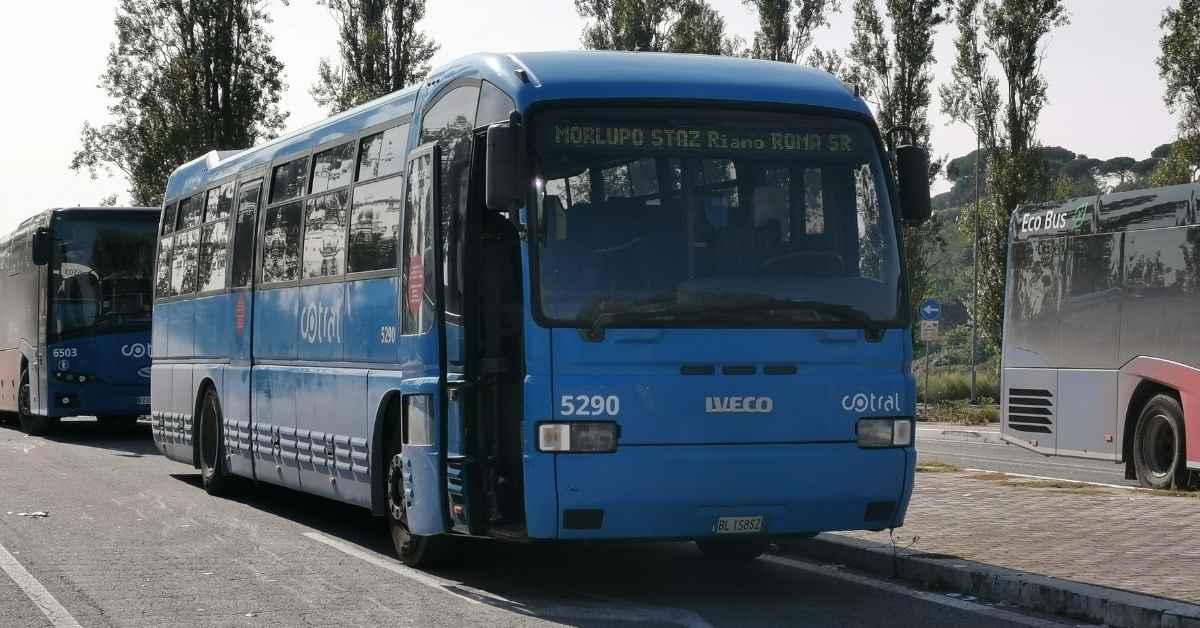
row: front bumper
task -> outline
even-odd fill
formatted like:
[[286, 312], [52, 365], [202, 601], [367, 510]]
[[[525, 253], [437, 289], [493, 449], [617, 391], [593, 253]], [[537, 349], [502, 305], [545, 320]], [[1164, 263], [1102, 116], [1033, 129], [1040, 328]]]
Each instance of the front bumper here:
[[611, 454], [560, 454], [556, 456], [557, 503], [557, 539], [619, 539], [698, 538], [713, 536], [718, 517], [763, 516], [764, 533], [772, 536], [840, 530], [881, 529], [902, 525], [912, 484], [915, 456], [914, 448], [861, 449], [854, 443], [816, 444], [655, 446], [624, 446]]

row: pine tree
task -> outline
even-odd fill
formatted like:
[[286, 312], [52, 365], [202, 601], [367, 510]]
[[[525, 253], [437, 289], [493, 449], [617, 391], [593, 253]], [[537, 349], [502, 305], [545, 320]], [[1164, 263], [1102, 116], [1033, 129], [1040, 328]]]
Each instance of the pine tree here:
[[282, 129], [286, 115], [279, 110], [283, 65], [271, 52], [271, 39], [264, 29], [269, 20], [261, 0], [121, 0], [115, 20], [116, 34], [100, 84], [110, 99], [110, 121], [97, 127], [85, 122], [81, 135], [81, 148], [72, 156], [71, 169], [91, 172], [118, 170], [128, 178], [134, 205], [159, 206], [169, 173], [182, 164], [215, 149], [240, 149], [274, 136]]

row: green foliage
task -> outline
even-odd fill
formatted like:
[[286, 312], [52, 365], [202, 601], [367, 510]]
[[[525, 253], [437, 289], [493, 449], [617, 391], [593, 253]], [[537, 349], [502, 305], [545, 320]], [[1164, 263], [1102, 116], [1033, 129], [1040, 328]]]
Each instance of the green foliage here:
[[575, 0], [576, 11], [582, 17], [592, 20], [584, 29], [582, 41], [585, 48], [600, 50], [626, 50], [712, 54], [734, 54], [739, 46], [738, 40], [725, 37], [725, 20], [704, 0]]
[[[1062, 0], [957, 0], [956, 60], [952, 70], [953, 81], [940, 90], [943, 111], [954, 120], [972, 127], [987, 155], [986, 189], [979, 203], [967, 206], [963, 214], [969, 222], [978, 206], [979, 232], [980, 296], [977, 311], [972, 312], [988, 339], [998, 344], [1001, 339], [1009, 214], [1017, 206], [1028, 201], [1045, 199], [1063, 191], [1054, 187], [1045, 155], [1037, 148], [1036, 125], [1047, 100], [1047, 84], [1040, 71], [1046, 35], [1069, 21]], [[999, 67], [1004, 79], [1004, 98], [1000, 96], [1000, 82], [988, 71], [991, 64]]]
[[1165, 159], [1161, 159], [1150, 176], [1150, 183], [1154, 186], [1163, 186], [1189, 183], [1194, 179], [1195, 164], [1200, 161], [1197, 157], [1192, 155], [1193, 146], [1186, 142], [1178, 142], [1172, 146], [1168, 155]]
[[318, 79], [309, 91], [318, 104], [336, 113], [423, 80], [430, 70], [430, 61], [440, 47], [416, 28], [425, 15], [427, 0], [320, 0], [330, 11], [338, 25], [340, 59], [336, 64], [327, 59], [322, 59], [318, 68]]
[[94, 178], [99, 170], [117, 169], [129, 178], [134, 205], [159, 206], [169, 173], [178, 166], [212, 150], [245, 148], [282, 130], [286, 115], [279, 111], [283, 64], [271, 53], [271, 39], [264, 29], [269, 20], [261, 0], [120, 0], [115, 21], [117, 35], [99, 83], [109, 97], [111, 121], [100, 126], [84, 123], [80, 146], [69, 165], [74, 171], [87, 170]]
[[1164, 99], [1172, 111], [1180, 115], [1179, 129], [1181, 137], [1196, 143], [1200, 137], [1200, 0], [1180, 0], [1177, 8], [1167, 8], [1160, 23], [1163, 33], [1160, 42], [1161, 53], [1157, 60], [1161, 77], [1166, 86]]
[[[746, 5], [753, 8], [758, 16], [759, 24], [748, 53], [752, 58], [797, 63], [811, 46], [814, 32], [819, 28], [828, 26], [828, 16], [840, 9], [840, 0], [742, 0]], [[817, 62], [809, 64], [818, 67], [830, 65], [829, 53], [813, 50]]]

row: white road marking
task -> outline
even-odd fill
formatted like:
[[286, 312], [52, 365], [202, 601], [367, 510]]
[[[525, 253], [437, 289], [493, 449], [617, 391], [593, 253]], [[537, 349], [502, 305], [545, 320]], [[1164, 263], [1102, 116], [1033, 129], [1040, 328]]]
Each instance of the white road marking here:
[[305, 532], [304, 536], [391, 572], [458, 597], [474, 604], [484, 604], [528, 616], [542, 618], [560, 618], [604, 622], [676, 624], [689, 628], [713, 628], [700, 615], [685, 609], [639, 605], [609, 598], [595, 596], [587, 603], [564, 603], [558, 600], [535, 599], [516, 601], [451, 580], [429, 574], [342, 541], [314, 532]]
[[55, 628], [81, 628], [80, 624], [74, 618], [43, 585], [27, 571], [7, 549], [0, 545], [0, 568], [15, 582], [46, 617]]
[[1155, 493], [1154, 489], [1143, 487], [1113, 484], [1079, 480], [1052, 477], [992, 470], [971, 468], [967, 468], [963, 471], [979, 473], [994, 473], [1018, 478], [1057, 481], [1110, 488], [1138, 491], [1145, 491]]
[[972, 602], [939, 594], [917, 590], [895, 583], [847, 572], [833, 566], [821, 565], [773, 555], [761, 557], [762, 560], [822, 577], [835, 579], [869, 587], [889, 593], [911, 597], [927, 602], [970, 612], [1022, 626], [1033, 628], [1063, 628], [1064, 624], [1059, 622], [1037, 618], [1000, 608]]

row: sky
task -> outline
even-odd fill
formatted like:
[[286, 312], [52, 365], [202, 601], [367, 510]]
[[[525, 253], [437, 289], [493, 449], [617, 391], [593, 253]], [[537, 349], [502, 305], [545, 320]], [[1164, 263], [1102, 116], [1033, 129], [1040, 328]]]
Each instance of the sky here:
[[[49, 207], [95, 204], [114, 192], [122, 203], [129, 202], [128, 183], [121, 177], [72, 172], [68, 166], [85, 120], [99, 126], [106, 120], [108, 100], [98, 84], [115, 30], [112, 24], [118, 0], [70, 0], [49, 12], [47, 3], [9, 3], [0, 30], [0, 77], [8, 87], [0, 98], [0, 234], [10, 231], [21, 219]], [[1048, 82], [1049, 103], [1040, 120], [1039, 133], [1043, 145], [1058, 145], [1099, 159], [1125, 155], [1144, 159], [1154, 147], [1173, 139], [1176, 120], [1165, 108], [1155, 60], [1158, 53], [1159, 21], [1166, 7], [1177, 5], [1179, 0], [1064, 0], [1072, 21], [1046, 39], [1042, 71]], [[441, 44], [434, 66], [469, 53], [578, 49], [584, 21], [576, 15], [573, 0], [428, 0], [423, 29]], [[328, 11], [313, 0], [270, 0], [272, 47], [285, 66], [283, 108], [289, 114], [287, 129], [297, 129], [327, 116], [309, 94], [320, 58], [336, 56], [336, 26]], [[936, 97], [931, 113], [933, 154], [955, 157], [974, 149], [974, 139], [968, 128], [948, 123], [938, 110]], [[742, 0], [709, 0], [726, 19], [728, 33], [751, 39], [757, 19]], [[844, 50], [849, 42], [851, 0], [843, 0], [843, 12], [833, 17], [831, 27], [817, 32], [815, 46]], [[949, 81], [955, 31], [949, 24], [938, 33], [935, 43], [935, 85]], [[53, 24], [53, 35], [32, 25]], [[934, 191], [947, 188], [944, 181]]]

